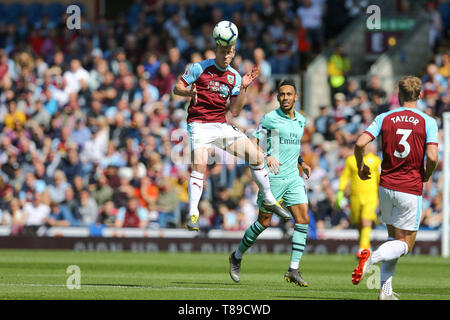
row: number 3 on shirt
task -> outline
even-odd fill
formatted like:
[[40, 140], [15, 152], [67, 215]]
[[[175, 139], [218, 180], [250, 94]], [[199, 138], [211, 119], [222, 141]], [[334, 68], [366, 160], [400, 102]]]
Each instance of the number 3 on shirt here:
[[410, 145], [407, 141], [408, 138], [412, 131], [411, 129], [397, 129], [396, 134], [402, 135], [402, 137], [398, 144], [402, 145], [404, 147], [404, 151], [402, 152], [400, 152], [396, 150], [394, 152], [394, 156], [398, 158], [403, 158], [407, 157], [410, 152]]

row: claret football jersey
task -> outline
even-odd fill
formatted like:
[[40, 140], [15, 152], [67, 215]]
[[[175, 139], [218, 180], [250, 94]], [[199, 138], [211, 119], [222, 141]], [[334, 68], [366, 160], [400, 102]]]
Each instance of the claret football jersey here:
[[193, 105], [192, 101], [188, 108], [188, 115], [187, 122], [217, 122], [221, 123], [226, 122], [225, 112], [228, 98], [239, 94], [241, 83], [241, 77], [239, 73], [230, 66], [225, 69], [220, 68], [212, 58], [198, 63], [194, 63], [189, 67], [185, 71], [181, 78], [187, 86], [195, 83], [197, 91], [197, 104]]
[[393, 190], [422, 196], [423, 190], [422, 176], [424, 172], [424, 163], [426, 144], [438, 144], [438, 128], [435, 120], [431, 117], [417, 109], [401, 107], [391, 111], [378, 115], [365, 132], [374, 138], [381, 135], [383, 158], [381, 168], [380, 186]]

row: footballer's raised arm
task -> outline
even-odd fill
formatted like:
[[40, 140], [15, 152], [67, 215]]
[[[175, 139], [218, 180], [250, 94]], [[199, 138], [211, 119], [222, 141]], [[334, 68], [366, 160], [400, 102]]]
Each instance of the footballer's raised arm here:
[[188, 89], [188, 86], [185, 81], [182, 80], [182, 78], [179, 78], [175, 85], [173, 89], [173, 93], [176, 95], [182, 96], [186, 96], [191, 97], [191, 91], [192, 90]]
[[231, 114], [235, 117], [239, 116], [240, 113], [245, 101], [245, 94], [247, 89], [260, 74], [259, 68], [255, 65], [252, 70], [246, 74], [241, 78], [237, 76], [237, 80], [235, 87], [230, 98], [230, 106], [229, 106]]
[[197, 91], [196, 87], [195, 82], [203, 71], [201, 65], [198, 63], [194, 63], [188, 66], [185, 72], [177, 81], [172, 92], [176, 95], [184, 96], [193, 98], [195, 105], [197, 97]]
[[366, 132], [363, 132], [358, 138], [355, 145], [354, 154], [356, 159], [358, 171], [358, 174], [362, 180], [366, 180], [370, 178], [370, 169], [364, 164], [363, 159], [365, 151], [366, 146], [374, 139], [373, 136]]

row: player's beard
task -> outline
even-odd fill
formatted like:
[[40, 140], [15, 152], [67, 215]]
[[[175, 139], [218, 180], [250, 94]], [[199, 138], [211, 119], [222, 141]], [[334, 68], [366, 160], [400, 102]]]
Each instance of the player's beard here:
[[294, 103], [289, 103], [286, 105], [285, 105], [282, 103], [280, 103], [281, 109], [282, 109], [285, 114], [286, 112], [286, 114], [291, 112], [294, 107]]

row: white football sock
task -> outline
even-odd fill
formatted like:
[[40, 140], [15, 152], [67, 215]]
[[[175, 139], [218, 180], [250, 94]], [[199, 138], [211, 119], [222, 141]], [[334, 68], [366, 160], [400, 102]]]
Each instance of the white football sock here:
[[268, 174], [266, 169], [265, 168], [264, 164], [260, 164], [262, 165], [249, 165], [254, 180], [264, 197], [264, 201], [269, 204], [274, 204], [277, 202], [270, 189], [270, 184]]
[[377, 250], [373, 252], [372, 259], [372, 263], [375, 264], [382, 261], [387, 261], [397, 259], [404, 255], [408, 254], [408, 246], [406, 242], [399, 240], [395, 240], [391, 241], [388, 241], [382, 244]]
[[199, 215], [198, 205], [202, 195], [203, 189], [203, 182], [204, 174], [196, 171], [192, 171], [189, 181], [188, 185], [189, 203], [189, 216], [195, 215]]
[[390, 295], [392, 294], [392, 278], [395, 272], [396, 266], [398, 259], [395, 259], [391, 260], [382, 262], [381, 267], [381, 287], [385, 294]]

